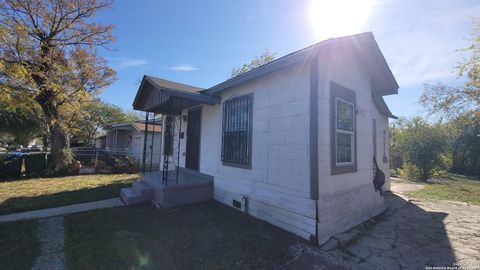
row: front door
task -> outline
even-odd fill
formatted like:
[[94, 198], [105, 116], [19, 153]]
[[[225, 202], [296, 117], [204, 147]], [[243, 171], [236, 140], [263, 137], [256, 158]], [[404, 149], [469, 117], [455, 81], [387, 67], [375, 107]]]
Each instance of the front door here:
[[200, 146], [200, 141], [201, 119], [201, 108], [197, 108], [188, 112], [187, 138], [186, 145], [186, 168], [187, 168], [199, 171]]

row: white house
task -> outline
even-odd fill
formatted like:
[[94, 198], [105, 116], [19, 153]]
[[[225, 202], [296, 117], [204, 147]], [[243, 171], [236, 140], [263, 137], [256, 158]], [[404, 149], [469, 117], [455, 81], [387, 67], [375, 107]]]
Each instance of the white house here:
[[[147, 76], [143, 78], [133, 105], [133, 109], [164, 114], [164, 138], [162, 142], [164, 169], [175, 170], [177, 164], [185, 179], [206, 176], [212, 178], [213, 198], [225, 204], [234, 207], [307, 239], [316, 239], [320, 245], [335, 233], [344, 231], [380, 213], [385, 209], [384, 198], [373, 187], [373, 157], [377, 159], [380, 169], [387, 175], [383, 190], [389, 190], [389, 173], [388, 158], [389, 146], [388, 119], [393, 117], [382, 96], [397, 94], [398, 85], [371, 32], [324, 41], [287, 55], [274, 61], [207, 89], [203, 89]], [[161, 206], [166, 206], [166, 191], [173, 189], [167, 178], [175, 174], [143, 175], [145, 182], [123, 192], [122, 198], [126, 201], [146, 194]], [[208, 190], [197, 190], [182, 197], [192, 196], [199, 202], [197, 195]], [[155, 193], [142, 192], [149, 187], [154, 187]], [[189, 202], [176, 200], [175, 205]]]
[[[145, 122], [141, 121], [134, 122], [116, 123], [107, 131], [105, 136], [97, 137], [96, 144], [96, 148], [104, 149], [117, 154], [123, 154], [135, 157], [135, 158], [139, 164], [143, 162], [143, 155], [144, 143], [146, 148], [146, 163], [149, 167], [151, 160], [153, 168], [159, 168], [160, 160], [162, 136], [161, 123], [156, 122], [154, 123], [150, 122], [148, 125], [148, 132], [146, 136], [145, 133]], [[148, 138], [145, 143], [145, 136]]]

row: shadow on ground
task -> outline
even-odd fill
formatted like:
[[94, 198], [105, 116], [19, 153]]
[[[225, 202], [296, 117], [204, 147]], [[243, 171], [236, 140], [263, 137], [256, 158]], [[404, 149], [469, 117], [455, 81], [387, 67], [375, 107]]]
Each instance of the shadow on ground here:
[[33, 267], [35, 258], [40, 254], [40, 247], [37, 241], [37, 220], [27, 220], [29, 221], [5, 222], [0, 223], [0, 269], [10, 270], [17, 269], [30, 269]]
[[385, 200], [388, 206], [387, 212], [368, 222], [365, 226], [364, 232], [347, 245], [340, 249], [332, 252], [345, 258], [345, 265], [353, 269], [424, 269], [428, 266], [455, 266], [456, 260], [445, 226], [445, 219], [449, 213], [429, 211], [391, 192], [385, 194]]
[[287, 232], [215, 201], [209, 201], [170, 210], [156, 209], [150, 204], [93, 211], [66, 216], [65, 221], [65, 229], [66, 237], [65, 248], [68, 269], [271, 269], [286, 262], [292, 258], [288, 247], [302, 240]]
[[445, 225], [445, 220], [449, 213], [428, 210], [413, 203], [398, 195], [389, 192], [385, 194], [385, 200], [388, 206], [388, 210], [382, 214], [350, 230], [347, 234], [354, 234], [355, 238], [350, 238], [348, 242], [342, 247], [327, 251], [316, 249], [305, 252], [287, 264], [281, 267], [282, 270], [291, 269], [401, 269], [425, 269], [429, 266], [445, 267], [455, 265], [458, 261], [454, 253]]

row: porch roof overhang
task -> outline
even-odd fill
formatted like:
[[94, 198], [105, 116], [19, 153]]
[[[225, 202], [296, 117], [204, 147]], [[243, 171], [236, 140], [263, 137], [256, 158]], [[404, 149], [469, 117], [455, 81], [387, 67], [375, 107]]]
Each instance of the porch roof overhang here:
[[183, 84], [173, 82], [145, 75], [142, 80], [133, 104], [133, 108], [136, 110], [163, 114], [178, 115], [185, 109], [201, 104], [214, 105], [220, 103], [220, 98], [204, 93], [199, 93], [203, 89]]
[[381, 113], [386, 116], [393, 119], [398, 119], [398, 117], [392, 114], [392, 113], [385, 102], [382, 96], [379, 96], [372, 91], [372, 98], [373, 102], [377, 108], [380, 112]]

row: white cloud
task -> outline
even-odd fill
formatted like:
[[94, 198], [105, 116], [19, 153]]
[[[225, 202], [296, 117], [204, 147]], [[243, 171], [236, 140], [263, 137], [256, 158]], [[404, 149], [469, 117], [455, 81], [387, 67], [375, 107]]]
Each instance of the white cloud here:
[[179, 64], [168, 68], [173, 71], [184, 72], [189, 72], [194, 71], [199, 69], [192, 64]]
[[113, 62], [115, 67], [122, 68], [127, 68], [143, 66], [148, 64], [148, 61], [144, 59], [140, 58], [125, 58], [121, 57], [123, 58], [107, 58], [107, 60], [109, 60]]
[[143, 59], [126, 59], [120, 63], [121, 66], [126, 67], [136, 67], [148, 64], [147, 60]]
[[[461, 5], [454, 5], [450, 2], [440, 2], [432, 0], [426, 1], [419, 5], [432, 6], [428, 13], [422, 8], [415, 8], [418, 2], [413, 0], [400, 1], [404, 6], [393, 9], [393, 5], [380, 7], [379, 16], [370, 24], [374, 31], [380, 33], [377, 37], [381, 48], [397, 80], [401, 87], [435, 81], [456, 78], [456, 72], [455, 68], [466, 54], [458, 49], [464, 48], [469, 44], [463, 37], [468, 37], [472, 26], [470, 22], [471, 16], [480, 12], [480, 5], [471, 6], [468, 2]], [[379, 26], [382, 21], [384, 25]]]

